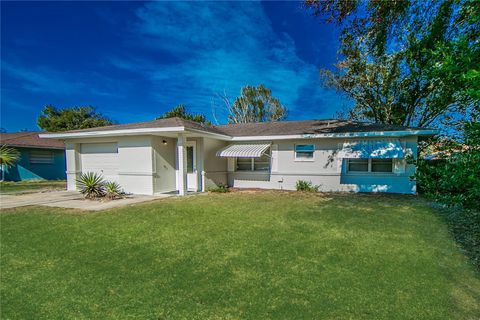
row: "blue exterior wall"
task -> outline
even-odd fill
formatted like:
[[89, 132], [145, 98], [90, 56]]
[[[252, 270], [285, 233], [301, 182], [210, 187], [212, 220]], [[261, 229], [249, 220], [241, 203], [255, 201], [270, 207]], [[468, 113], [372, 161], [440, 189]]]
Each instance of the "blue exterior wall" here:
[[66, 180], [66, 170], [65, 151], [61, 149], [47, 149], [54, 153], [54, 159], [53, 163], [40, 164], [38, 163], [30, 163], [29, 154], [31, 150], [47, 150], [45, 149], [25, 148], [15, 147], [20, 153], [20, 160], [13, 166], [5, 170], [5, 181], [43, 180]]

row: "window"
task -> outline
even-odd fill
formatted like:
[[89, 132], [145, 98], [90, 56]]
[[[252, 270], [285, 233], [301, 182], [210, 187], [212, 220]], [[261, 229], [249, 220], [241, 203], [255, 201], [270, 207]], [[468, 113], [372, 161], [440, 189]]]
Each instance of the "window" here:
[[253, 158], [254, 166], [254, 171], [267, 171], [267, 173], [270, 169], [270, 159], [267, 155], [263, 154], [260, 158]]
[[29, 160], [31, 164], [53, 164], [54, 162], [54, 154], [52, 151], [44, 150], [31, 150], [29, 154]]
[[194, 147], [192, 146], [188, 146], [186, 147], [187, 165], [187, 173], [193, 173], [194, 171]]
[[314, 144], [306, 144], [302, 145], [295, 145], [295, 160], [308, 161], [313, 161], [314, 156], [315, 146]]
[[374, 172], [392, 172], [392, 159], [371, 159], [371, 171]]
[[270, 171], [270, 157], [265, 154], [258, 158], [237, 158], [237, 162], [236, 169], [238, 171], [249, 171], [266, 172]]
[[237, 171], [251, 171], [252, 169], [252, 162], [253, 158], [237, 158]]
[[393, 163], [392, 159], [348, 159], [348, 172], [369, 172], [388, 173], [392, 173], [393, 169]]
[[349, 159], [348, 164], [348, 171], [351, 172], [368, 172], [368, 168], [369, 166], [368, 161], [369, 163], [368, 159]]

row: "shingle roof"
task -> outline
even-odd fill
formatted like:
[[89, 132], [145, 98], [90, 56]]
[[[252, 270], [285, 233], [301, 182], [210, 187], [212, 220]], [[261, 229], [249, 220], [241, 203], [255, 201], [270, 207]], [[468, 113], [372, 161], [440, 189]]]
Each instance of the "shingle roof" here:
[[66, 131], [60, 133], [73, 133], [92, 132], [116, 130], [141, 129], [146, 129], [176, 127], [183, 127], [186, 129], [195, 130], [235, 137], [258, 136], [292, 135], [341, 133], [397, 131], [430, 130], [427, 129], [407, 127], [396, 125], [349, 121], [343, 120], [316, 120], [294, 121], [267, 122], [257, 123], [233, 124], [214, 126], [204, 124], [176, 117], [172, 118], [162, 119], [152, 121], [135, 123], [114, 125], [85, 129]]
[[415, 128], [396, 125], [381, 124], [377, 123], [357, 122], [332, 119], [334, 120], [316, 120], [294, 121], [269, 122], [237, 124], [232, 124], [217, 126], [216, 128], [228, 135], [237, 137], [252, 136], [267, 136], [284, 135], [319, 134], [358, 132], [400, 131], [419, 130], [426, 130], [421, 128]]
[[51, 139], [39, 138], [39, 134], [48, 132], [19, 132], [17, 133], [0, 133], [0, 144], [3, 145], [22, 147], [46, 148], [57, 149], [64, 149], [64, 142], [60, 140], [55, 139]]
[[197, 122], [176, 117], [170, 118], [154, 120], [152, 121], [123, 124], [114, 125], [92, 128], [75, 130], [65, 131], [65, 133], [74, 133], [98, 131], [121, 130], [133, 129], [152, 128], [175, 127], [184, 127], [187, 129], [197, 130], [220, 134], [224, 134], [214, 126], [203, 124]]

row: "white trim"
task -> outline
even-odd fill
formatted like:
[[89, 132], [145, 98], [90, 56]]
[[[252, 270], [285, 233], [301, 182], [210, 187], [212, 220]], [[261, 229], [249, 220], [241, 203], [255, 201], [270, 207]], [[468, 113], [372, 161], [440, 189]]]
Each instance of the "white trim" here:
[[188, 128], [185, 130], [188, 132], [198, 133], [203, 134], [209, 136], [216, 136], [223, 139], [224, 140], [231, 140], [232, 137], [227, 135], [223, 135], [218, 133], [214, 133], [206, 131], [196, 129], [192, 129]]
[[168, 132], [176, 133], [185, 131], [185, 127], [167, 127], [163, 128], [149, 128], [133, 129], [107, 130], [97, 131], [81, 132], [63, 133], [59, 133], [39, 134], [39, 138], [77, 138], [88, 137], [105, 136], [126, 135], [147, 134], [151, 133]]
[[272, 140], [312, 139], [321, 138], [341, 138], [364, 137], [397, 137], [408, 136], [431, 135], [435, 135], [439, 133], [438, 130], [414, 130], [392, 131], [360, 132], [337, 133], [325, 134], [310, 134], [258, 136], [249, 136], [233, 137], [229, 136], [196, 129], [191, 129], [180, 126], [178, 127], [150, 128], [132, 129], [106, 130], [83, 132], [57, 133], [39, 134], [39, 138], [52, 138], [56, 139], [61, 138], [76, 138], [100, 136], [130, 135], [141, 134], [151, 134], [165, 132], [170, 132], [174, 133], [185, 132], [199, 133], [207, 135], [217, 136], [223, 140], [238, 141], [248, 141], [255, 140], [259, 141]]
[[402, 131], [389, 131], [367, 132], [359, 132], [341, 133], [325, 134], [285, 135], [261, 136], [252, 136], [236, 137], [232, 137], [231, 141], [240, 141], [261, 140], [259, 141], [268, 140], [284, 140], [305, 139], [328, 138], [341, 138], [364, 137], [400, 137], [407, 136], [430, 135], [434, 135], [438, 134], [438, 130], [418, 130], [412, 131], [404, 130]]

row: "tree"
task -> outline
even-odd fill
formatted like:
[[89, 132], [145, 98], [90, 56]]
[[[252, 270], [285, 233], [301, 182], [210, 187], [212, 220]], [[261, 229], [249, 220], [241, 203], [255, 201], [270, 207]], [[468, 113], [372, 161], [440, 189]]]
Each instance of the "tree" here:
[[6, 168], [13, 166], [20, 158], [20, 153], [16, 149], [8, 147], [9, 146], [3, 145], [1, 146], [0, 147], [0, 161], [1, 177], [1, 181], [3, 181]]
[[95, 108], [91, 106], [84, 106], [60, 109], [56, 109], [53, 105], [48, 105], [42, 110], [42, 114], [37, 118], [37, 125], [42, 129], [50, 132], [65, 131], [69, 130], [82, 129], [104, 126], [114, 124], [111, 120], [100, 114], [95, 112]]
[[187, 111], [185, 106], [181, 104], [175, 107], [169, 111], [168, 111], [161, 116], [156, 118], [157, 119], [163, 119], [177, 117], [184, 119], [193, 121], [205, 124], [210, 124], [210, 120], [209, 122], [204, 115], [200, 114], [195, 114], [188, 112]]
[[348, 111], [349, 118], [385, 123], [423, 127], [451, 123], [451, 118], [463, 118], [479, 101], [479, 97], [472, 93], [478, 92], [479, 33], [478, 4], [473, 0], [458, 0], [426, 1], [404, 0], [378, 1], [306, 0], [306, 5], [311, 8], [314, 15], [325, 18], [327, 22], [336, 22], [342, 26], [341, 41], [339, 53], [342, 58], [337, 64], [336, 71], [322, 70], [321, 75], [326, 86], [335, 88], [353, 99], [355, 103], [354, 107]]
[[271, 95], [271, 90], [260, 84], [258, 87], [248, 86], [243, 87], [241, 91], [241, 95], [237, 97], [233, 104], [228, 103], [228, 99], [225, 99], [229, 113], [228, 119], [230, 123], [245, 123], [256, 122], [279, 121], [285, 119], [287, 115], [287, 109], [283, 106], [279, 100]]

